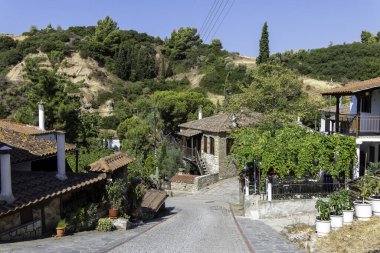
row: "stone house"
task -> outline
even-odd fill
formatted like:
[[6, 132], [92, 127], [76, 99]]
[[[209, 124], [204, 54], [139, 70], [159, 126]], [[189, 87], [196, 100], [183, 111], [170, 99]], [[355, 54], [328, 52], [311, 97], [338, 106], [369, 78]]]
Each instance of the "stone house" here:
[[0, 218], [0, 241], [19, 240], [37, 238], [44, 234], [54, 231], [58, 221], [69, 212], [89, 202], [95, 202], [106, 180], [106, 174], [90, 173], [71, 173], [66, 171], [66, 152], [74, 151], [76, 147], [65, 143], [65, 133], [57, 131], [47, 131], [42, 127], [37, 127], [15, 123], [5, 120], [0, 120]]
[[112, 179], [123, 178], [127, 178], [128, 172], [128, 165], [134, 161], [133, 159], [129, 157], [125, 154], [121, 152], [117, 152], [115, 153], [110, 155], [102, 158], [87, 166], [86, 165], [86, 169], [90, 172], [102, 173], [106, 173], [107, 177], [107, 178]]
[[186, 159], [194, 164], [199, 168], [200, 174], [211, 174], [218, 173], [220, 179], [231, 177], [237, 175], [237, 168], [233, 163], [228, 161], [228, 157], [230, 153], [233, 143], [233, 139], [229, 137], [231, 131], [236, 127], [253, 126], [262, 118], [262, 114], [255, 112], [246, 113], [242, 112], [236, 114], [232, 113], [224, 113], [202, 118], [202, 111], [200, 110], [198, 114], [198, 120], [196, 120], [185, 123], [179, 125], [180, 131], [176, 134], [181, 138], [180, 145]]

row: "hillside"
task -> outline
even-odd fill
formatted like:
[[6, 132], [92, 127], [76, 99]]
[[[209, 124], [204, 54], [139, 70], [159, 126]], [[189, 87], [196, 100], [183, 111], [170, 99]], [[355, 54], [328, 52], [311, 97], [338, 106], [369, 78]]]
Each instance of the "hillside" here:
[[328, 81], [332, 79], [335, 82], [347, 83], [348, 82], [358, 80], [364, 80], [374, 78], [380, 76], [380, 42], [366, 43], [361, 43], [355, 42], [350, 44], [336, 45], [325, 48], [311, 49], [312, 50], [287, 51], [283, 53], [275, 54], [271, 56], [271, 60], [275, 62], [280, 62], [284, 63], [286, 67], [296, 70], [301, 74], [320, 80], [324, 80]]

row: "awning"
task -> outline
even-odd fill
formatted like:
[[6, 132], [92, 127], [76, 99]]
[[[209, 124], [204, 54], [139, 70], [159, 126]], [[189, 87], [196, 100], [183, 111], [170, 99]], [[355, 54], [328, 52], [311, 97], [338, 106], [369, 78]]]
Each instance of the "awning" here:
[[185, 129], [187, 130], [183, 130], [177, 133], [179, 135], [187, 137], [191, 137], [202, 133], [201, 131], [197, 130], [189, 129]]

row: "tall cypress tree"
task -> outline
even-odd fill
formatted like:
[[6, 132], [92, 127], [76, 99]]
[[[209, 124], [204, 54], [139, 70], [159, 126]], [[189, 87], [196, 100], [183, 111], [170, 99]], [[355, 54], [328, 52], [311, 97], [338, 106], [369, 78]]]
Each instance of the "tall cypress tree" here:
[[266, 21], [263, 26], [262, 31], [260, 42], [259, 55], [256, 60], [257, 65], [258, 64], [263, 63], [268, 61], [269, 57], [269, 41], [268, 26]]

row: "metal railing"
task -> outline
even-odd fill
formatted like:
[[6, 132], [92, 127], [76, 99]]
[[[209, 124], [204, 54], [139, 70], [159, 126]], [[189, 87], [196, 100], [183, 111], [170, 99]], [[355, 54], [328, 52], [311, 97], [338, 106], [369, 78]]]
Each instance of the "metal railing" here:
[[285, 183], [273, 184], [271, 187], [271, 193], [272, 199], [278, 199], [276, 200], [287, 199], [307, 199], [317, 197], [325, 197], [332, 193], [341, 189], [345, 187], [345, 184], [339, 183], [331, 183], [309, 182], [303, 183]]

